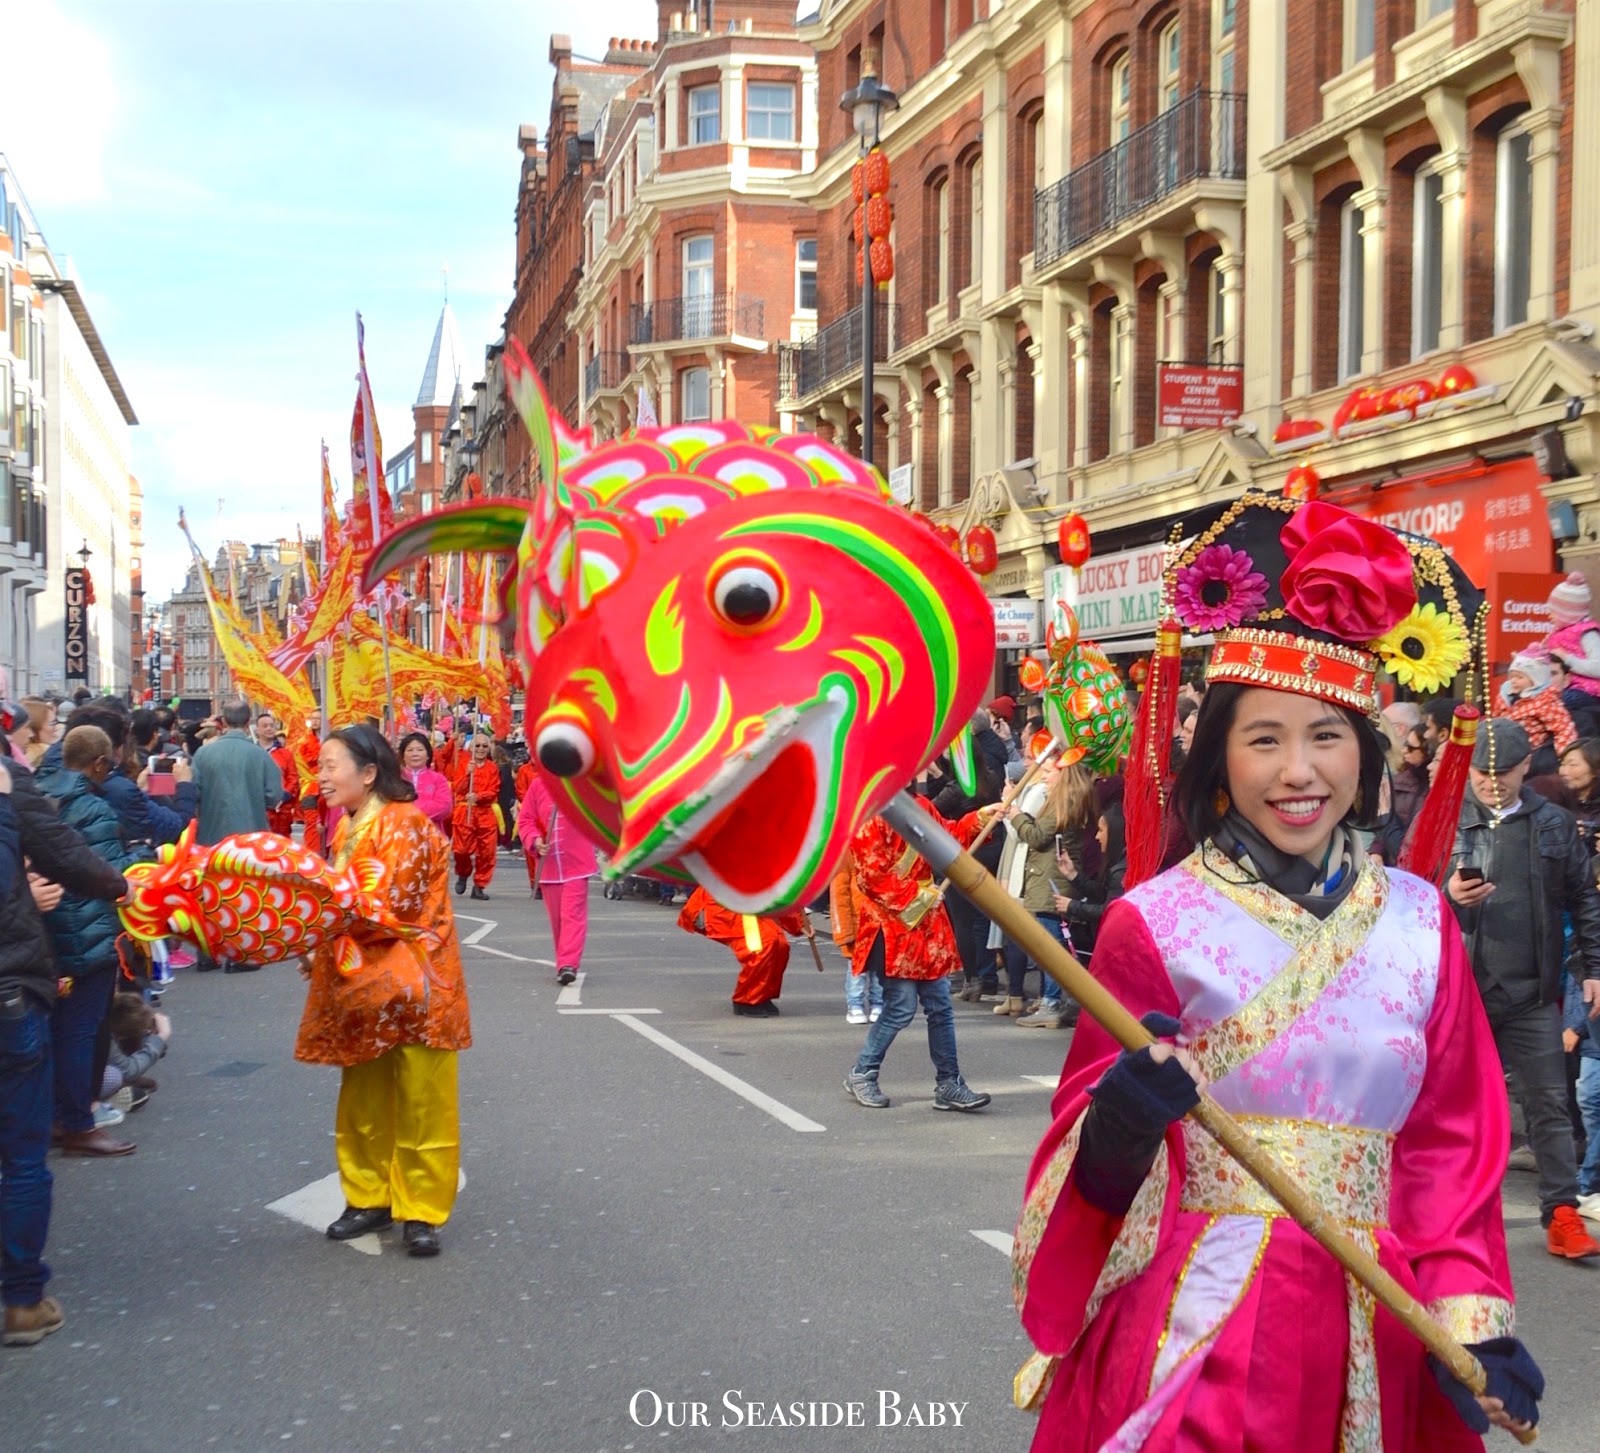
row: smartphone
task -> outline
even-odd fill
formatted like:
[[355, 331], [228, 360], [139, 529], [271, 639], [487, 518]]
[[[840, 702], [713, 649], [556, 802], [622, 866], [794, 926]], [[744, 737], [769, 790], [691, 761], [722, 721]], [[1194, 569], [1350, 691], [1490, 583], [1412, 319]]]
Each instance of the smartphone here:
[[174, 796], [176, 789], [176, 782], [173, 773], [173, 759], [169, 757], [153, 757], [150, 761], [150, 769], [146, 785], [147, 794], [154, 796]]
[[1481, 868], [1469, 866], [1462, 866], [1457, 870], [1459, 876], [1463, 883], [1478, 883], [1483, 881], [1485, 876]]

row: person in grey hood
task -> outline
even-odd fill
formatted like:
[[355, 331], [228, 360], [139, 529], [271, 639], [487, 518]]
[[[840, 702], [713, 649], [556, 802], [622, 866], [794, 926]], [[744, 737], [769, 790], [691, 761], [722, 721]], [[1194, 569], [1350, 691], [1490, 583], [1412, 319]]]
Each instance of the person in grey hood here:
[[1454, 847], [1454, 868], [1446, 884], [1501, 1059], [1524, 1108], [1539, 1175], [1541, 1214], [1551, 1254], [1574, 1259], [1600, 1256], [1600, 1245], [1587, 1233], [1578, 1214], [1577, 1166], [1567, 1105], [1561, 1005], [1564, 912], [1570, 914], [1574, 932], [1573, 973], [1591, 1017], [1600, 1016], [1600, 897], [1573, 816], [1525, 786], [1532, 749], [1523, 727], [1507, 718], [1495, 718], [1480, 726]]

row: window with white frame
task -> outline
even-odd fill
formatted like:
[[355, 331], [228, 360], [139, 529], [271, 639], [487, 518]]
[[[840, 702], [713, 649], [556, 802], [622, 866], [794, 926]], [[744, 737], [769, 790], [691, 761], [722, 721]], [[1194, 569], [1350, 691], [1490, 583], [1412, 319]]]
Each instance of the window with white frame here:
[[1234, 91], [1236, 75], [1236, 0], [1214, 0], [1212, 65], [1213, 89], [1226, 93]]
[[1109, 402], [1110, 425], [1110, 450], [1114, 454], [1121, 449], [1129, 425], [1129, 401], [1128, 392], [1132, 335], [1130, 310], [1120, 307], [1113, 307], [1110, 314], [1109, 366], [1110, 382]]
[[679, 374], [679, 422], [705, 421], [711, 419], [710, 386], [710, 371], [708, 367], [697, 367], [684, 370]]
[[1455, 0], [1418, 0], [1417, 11], [1417, 23], [1419, 27], [1430, 20], [1453, 11]]
[[1340, 382], [1361, 373], [1365, 346], [1364, 322], [1365, 306], [1365, 266], [1363, 230], [1364, 217], [1362, 208], [1352, 200], [1345, 203], [1340, 214], [1340, 246], [1338, 372]]
[[753, 83], [747, 88], [747, 139], [789, 142], [795, 140], [795, 90], [791, 84]]
[[1222, 270], [1219, 262], [1213, 262], [1208, 271], [1207, 280], [1208, 359], [1213, 363], [1220, 363], [1226, 360], [1226, 341], [1225, 301]]
[[431, 431], [424, 431], [419, 438], [419, 452], [420, 462], [425, 465], [431, 464], [433, 460], [433, 435]]
[[1494, 326], [1496, 333], [1527, 321], [1531, 290], [1532, 198], [1531, 134], [1526, 130], [1513, 126], [1501, 134], [1497, 147]]
[[1346, 69], [1373, 56], [1376, 47], [1375, 26], [1376, 0], [1344, 0], [1344, 44]]
[[694, 338], [708, 336], [712, 328], [712, 304], [714, 273], [713, 236], [706, 234], [685, 239], [682, 246], [683, 312], [681, 337]]
[[949, 185], [947, 180], [942, 180], [936, 188], [936, 233], [935, 304], [943, 303], [948, 299], [949, 277], [949, 234], [950, 220]]
[[1131, 80], [1130, 59], [1126, 51], [1112, 62], [1110, 74], [1109, 144], [1114, 146], [1128, 137], [1131, 129]]
[[1042, 190], [1047, 183], [1046, 162], [1046, 145], [1045, 117], [1042, 110], [1032, 121], [1033, 173], [1033, 185], [1035, 192]]
[[1415, 178], [1413, 210], [1412, 325], [1412, 357], [1419, 357], [1439, 348], [1442, 323], [1442, 294], [1444, 258], [1443, 231], [1442, 175], [1437, 169], [1422, 169]]
[[714, 84], [691, 87], [688, 92], [689, 144], [695, 146], [717, 142], [721, 138], [720, 115], [721, 86]]
[[970, 165], [968, 175], [971, 219], [970, 232], [970, 269], [968, 284], [973, 287], [981, 283], [983, 252], [983, 159], [979, 155]]
[[817, 264], [818, 254], [816, 238], [801, 238], [796, 242], [796, 270], [795, 311], [815, 313], [817, 305]]
[[1179, 22], [1175, 19], [1160, 31], [1158, 39], [1158, 109], [1163, 112], [1170, 110], [1177, 104], [1180, 95], [1181, 65], [1181, 39]]

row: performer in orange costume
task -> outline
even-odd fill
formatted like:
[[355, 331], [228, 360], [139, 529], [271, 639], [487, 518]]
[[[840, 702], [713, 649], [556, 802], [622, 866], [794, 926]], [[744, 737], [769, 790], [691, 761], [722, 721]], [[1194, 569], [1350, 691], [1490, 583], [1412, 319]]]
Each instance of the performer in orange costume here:
[[678, 927], [730, 946], [742, 967], [732, 995], [733, 1013], [753, 1017], [771, 1017], [779, 1015], [778, 999], [789, 956], [788, 936], [806, 933], [808, 925], [803, 911], [753, 919], [759, 932], [760, 948], [752, 952], [746, 939], [745, 916], [731, 911], [714, 901], [702, 887], [696, 886], [678, 919]]
[[[298, 816], [302, 824], [303, 845], [310, 851], [321, 853], [325, 851], [324, 825], [327, 811], [326, 803], [316, 789], [323, 723], [321, 713], [312, 713], [307, 720], [307, 734], [296, 746], [299, 762], [304, 764], [307, 773], [301, 774], [297, 765], [292, 782], [286, 773], [286, 782], [299, 800]], [[311, 784], [303, 787], [302, 782]]]
[[455, 892], [464, 892], [469, 876], [473, 879], [472, 899], [488, 900], [487, 887], [493, 876], [499, 831], [495, 811], [500, 785], [499, 769], [489, 753], [493, 742], [485, 731], [474, 734], [468, 758], [457, 767], [454, 782], [455, 808], [452, 839], [456, 876]]
[[[527, 795], [535, 776], [532, 756], [516, 770], [514, 781], [517, 800], [526, 809]], [[525, 851], [524, 858], [531, 890], [536, 898], [542, 898], [539, 878], [541, 863], [539, 854]]]

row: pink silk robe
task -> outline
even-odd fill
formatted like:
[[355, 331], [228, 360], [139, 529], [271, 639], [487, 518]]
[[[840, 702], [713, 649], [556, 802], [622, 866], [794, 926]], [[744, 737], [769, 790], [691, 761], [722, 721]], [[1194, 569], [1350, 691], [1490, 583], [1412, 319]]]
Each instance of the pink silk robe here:
[[[1106, 913], [1095, 955], [1095, 974], [1137, 1015], [1160, 1009], [1181, 1020], [1178, 1043], [1197, 1055], [1217, 1100], [1289, 1159], [1319, 1199], [1460, 1342], [1512, 1332], [1512, 1294], [1499, 1198], [1510, 1133], [1500, 1064], [1452, 915], [1430, 884], [1368, 861], [1344, 902], [1322, 923], [1208, 849], [1132, 891]], [[1049, 1130], [1032, 1163], [1012, 1268], [1021, 1318], [1038, 1352], [1017, 1377], [1018, 1403], [1043, 1407], [1034, 1453], [1254, 1453], [1452, 1453], [1483, 1448], [1437, 1388], [1420, 1343], [1348, 1282], [1335, 1261], [1272, 1203], [1196, 1125], [1177, 1124], [1125, 1218], [1108, 1217], [1079, 1196], [1069, 1173], [1087, 1093], [1118, 1052], [1114, 1041], [1086, 1016], [1069, 1053]]]

